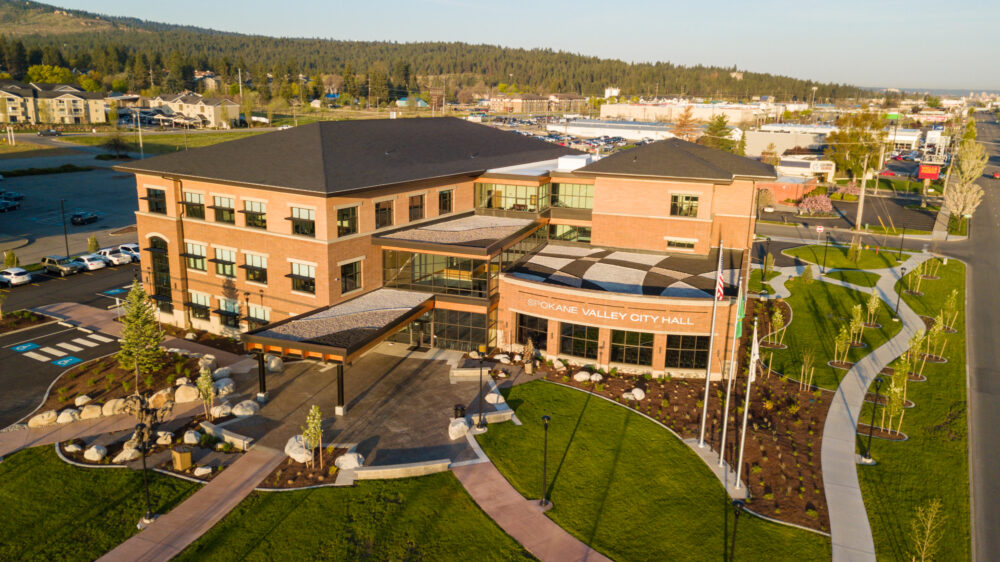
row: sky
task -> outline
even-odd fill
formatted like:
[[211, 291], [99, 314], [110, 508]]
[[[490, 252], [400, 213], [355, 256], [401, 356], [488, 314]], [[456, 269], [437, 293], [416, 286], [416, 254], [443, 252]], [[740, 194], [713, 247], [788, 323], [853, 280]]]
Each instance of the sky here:
[[634, 62], [666, 61], [686, 65], [714, 65], [859, 86], [916, 89], [1000, 90], [1000, 0], [953, 0], [949, 2], [916, 0], [754, 1], [677, 2], [670, 0], [589, 1], [515, 0], [480, 2], [469, 0], [395, 0], [331, 2], [327, 0], [253, 0], [233, 1], [173, 0], [169, 3], [102, 0], [47, 0], [52, 6], [244, 33], [286, 37], [316, 37], [349, 40], [426, 41], [454, 41], [528, 48], [546, 48]]

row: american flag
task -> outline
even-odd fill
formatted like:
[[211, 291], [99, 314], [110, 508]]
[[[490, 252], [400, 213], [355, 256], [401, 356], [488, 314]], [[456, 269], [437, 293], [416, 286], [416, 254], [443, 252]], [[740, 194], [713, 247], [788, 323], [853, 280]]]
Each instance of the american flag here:
[[719, 260], [717, 272], [716, 297], [719, 301], [723, 300], [724, 294], [723, 272], [722, 268], [723, 260], [723, 249], [720, 243], [719, 252]]
[[759, 345], [757, 333], [757, 325], [755, 320], [752, 338], [752, 343], [749, 367], [749, 382], [754, 382], [756, 378], [757, 364], [759, 357]]

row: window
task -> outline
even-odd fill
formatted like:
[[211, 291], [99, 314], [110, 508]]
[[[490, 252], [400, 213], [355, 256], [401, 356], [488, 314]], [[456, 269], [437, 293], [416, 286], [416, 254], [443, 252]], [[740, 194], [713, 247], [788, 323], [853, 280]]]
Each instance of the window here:
[[561, 329], [560, 349], [561, 353], [578, 357], [596, 360], [598, 355], [598, 348], [599, 328], [562, 322]]
[[698, 209], [698, 196], [688, 195], [671, 195], [670, 216], [696, 217]]
[[291, 211], [292, 233], [298, 235], [311, 237], [315, 237], [315, 210], [293, 207], [292, 206]]
[[173, 309], [172, 300], [171, 277], [170, 273], [167, 242], [161, 238], [153, 236], [150, 240], [150, 249], [154, 291], [150, 297], [157, 301], [158, 310], [169, 314]]
[[666, 360], [665, 366], [668, 368], [703, 369], [707, 368], [709, 336], [675, 335], [667, 335]]
[[691, 249], [695, 248], [695, 241], [682, 239], [667, 239], [667, 248], [686, 249]]
[[214, 203], [213, 207], [215, 211], [215, 220], [222, 223], [235, 224], [235, 212], [233, 198], [220, 196], [214, 196]]
[[189, 301], [187, 304], [193, 318], [207, 320], [210, 316], [210, 297], [204, 294], [193, 292], [189, 292]]
[[383, 286], [445, 294], [456, 294], [482, 298], [495, 289], [495, 285], [491, 286], [488, 282], [489, 269], [487, 261], [440, 255], [384, 250], [383, 255]]
[[199, 193], [184, 192], [184, 197], [185, 215], [187, 218], [200, 219], [205, 219], [205, 214], [204, 195]]
[[246, 264], [243, 266], [246, 271], [246, 280], [259, 283], [267, 284], [267, 258], [256, 254], [245, 254]]
[[438, 200], [439, 206], [438, 213], [441, 215], [452, 213], [453, 209], [453, 190], [447, 190], [438, 192]]
[[421, 220], [424, 216], [424, 195], [409, 196], [409, 220], [412, 221]]
[[357, 233], [358, 231], [358, 206], [353, 206], [337, 210], [338, 237], [341, 237]]
[[206, 249], [203, 245], [191, 243], [186, 243], [185, 250], [186, 265], [190, 269], [205, 271], [207, 270], [206, 263]]
[[522, 314], [518, 314], [517, 323], [516, 342], [520, 344], [526, 344], [529, 339], [533, 342], [536, 349], [544, 352], [547, 348], [548, 327], [546, 319]]
[[258, 201], [245, 201], [245, 223], [247, 227], [254, 228], [266, 229], [266, 203]]
[[550, 202], [549, 183], [539, 186], [513, 185], [477, 183], [475, 187], [475, 192], [476, 207], [510, 211], [531, 212], [537, 212], [547, 209]]
[[593, 209], [593, 192], [594, 186], [589, 184], [556, 183], [552, 184], [551, 197], [551, 206], [556, 207], [580, 209]]
[[611, 362], [650, 366], [652, 365], [654, 334], [650, 333], [612, 330], [611, 347]]
[[167, 214], [165, 191], [160, 189], [147, 188], [147, 198], [148, 212], [162, 214]]
[[576, 242], [590, 243], [591, 239], [591, 228], [566, 225], [549, 225], [549, 232], [551, 240], [558, 240]]
[[341, 291], [342, 294], [356, 290], [362, 287], [361, 267], [361, 260], [346, 264], [340, 265]]
[[268, 324], [270, 320], [269, 316], [270, 310], [260, 305], [249, 304], [247, 313], [249, 322], [259, 327]]
[[315, 266], [292, 262], [291, 269], [292, 289], [296, 291], [315, 294]]
[[393, 202], [391, 201], [383, 201], [375, 203], [375, 228], [379, 229], [391, 226], [393, 225]]
[[235, 277], [235, 251], [217, 248], [215, 250], [215, 258], [213, 261], [216, 265], [216, 273], [222, 276], [231, 278]]
[[224, 326], [235, 328], [239, 328], [240, 324], [240, 310], [238, 300], [222, 298], [220, 301], [220, 307], [217, 311]]

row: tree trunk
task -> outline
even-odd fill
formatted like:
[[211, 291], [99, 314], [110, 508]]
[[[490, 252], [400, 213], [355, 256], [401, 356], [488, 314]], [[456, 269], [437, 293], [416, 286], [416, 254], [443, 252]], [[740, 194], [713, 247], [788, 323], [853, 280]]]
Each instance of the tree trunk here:
[[323, 470], [324, 466], [323, 459], [323, 455], [322, 436], [320, 432], [319, 439], [319, 452], [320, 466], [320, 470]]
[[903, 409], [900, 413], [899, 420], [896, 427], [896, 435], [900, 435], [901, 426], [905, 412]]

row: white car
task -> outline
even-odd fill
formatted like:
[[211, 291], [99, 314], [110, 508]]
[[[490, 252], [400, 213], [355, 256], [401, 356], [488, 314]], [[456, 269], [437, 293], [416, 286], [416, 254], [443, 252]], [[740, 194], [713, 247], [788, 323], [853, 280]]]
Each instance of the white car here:
[[74, 262], [83, 270], [95, 270], [103, 268], [107, 266], [106, 261], [100, 256], [96, 254], [88, 254], [86, 255], [78, 256], [71, 261]]
[[140, 248], [138, 244], [132, 243], [127, 243], [119, 246], [118, 248], [120, 252], [131, 257], [134, 262], [140, 261]]
[[105, 248], [98, 251], [97, 254], [103, 258], [112, 266], [128, 264], [132, 262], [132, 257], [123, 253], [117, 248]]
[[15, 268], [17, 267], [0, 270], [0, 286], [6, 286], [10, 287], [22, 285], [30, 283], [33, 279], [31, 273], [22, 268]]

